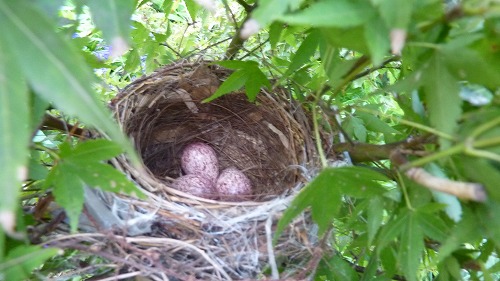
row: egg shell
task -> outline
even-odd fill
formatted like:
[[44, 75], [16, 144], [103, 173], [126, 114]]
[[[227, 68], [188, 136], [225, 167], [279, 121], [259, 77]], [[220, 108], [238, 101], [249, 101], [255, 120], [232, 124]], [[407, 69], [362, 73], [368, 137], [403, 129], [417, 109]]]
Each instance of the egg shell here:
[[213, 181], [201, 175], [192, 174], [188, 174], [180, 177], [175, 180], [173, 184], [173, 187], [178, 190], [197, 196], [204, 198], [211, 199], [215, 199], [217, 196]]
[[234, 167], [229, 167], [231, 168], [224, 169], [220, 174], [216, 182], [215, 188], [217, 193], [219, 194], [222, 200], [233, 201], [241, 201], [248, 200], [249, 195], [251, 195], [252, 191], [251, 182], [247, 176], [242, 172], [238, 169]]
[[184, 149], [181, 156], [181, 166], [185, 174], [193, 174], [202, 175], [208, 178], [214, 182], [217, 178], [219, 173], [219, 166], [217, 156], [213, 148], [207, 144], [199, 142], [188, 144]]

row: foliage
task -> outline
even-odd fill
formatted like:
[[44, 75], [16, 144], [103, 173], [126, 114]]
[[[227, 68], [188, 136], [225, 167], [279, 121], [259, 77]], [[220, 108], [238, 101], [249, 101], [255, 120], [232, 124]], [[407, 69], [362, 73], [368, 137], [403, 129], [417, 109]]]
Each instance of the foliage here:
[[[318, 147], [323, 147], [320, 130], [341, 131], [341, 137], [334, 139], [334, 153], [348, 152], [353, 161], [368, 167], [329, 168], [328, 153], [322, 154], [323, 170], [301, 191], [280, 222], [278, 230], [303, 211], [310, 213], [319, 228], [322, 256], [308, 268], [317, 280], [448, 280], [455, 279], [494, 280], [500, 277], [500, 193], [498, 187], [500, 179], [500, 2], [487, 0], [440, 1], [351, 0], [183, 1], [156, 0], [126, 1], [18, 1], [0, 0], [0, 165], [0, 192], [0, 226], [0, 279], [19, 280], [27, 275], [10, 276], [17, 270], [33, 271], [58, 251], [25, 244], [13, 246], [12, 238], [23, 239], [26, 225], [35, 224], [27, 215], [23, 218], [20, 206], [33, 206], [48, 189], [68, 213], [74, 231], [83, 201], [83, 184], [110, 190], [119, 184], [124, 192], [133, 193], [135, 186], [104, 162], [124, 151], [134, 158], [135, 153], [102, 104], [132, 80], [178, 59], [203, 57], [235, 71], [209, 100], [243, 87], [251, 101], [261, 87], [284, 86], [315, 115], [314, 127]], [[409, 176], [408, 171], [421, 166], [430, 175], [452, 185], [473, 182], [484, 186], [487, 198], [484, 202], [475, 202], [426, 188], [419, 179]], [[69, 123], [83, 122], [115, 141], [84, 141], [75, 136], [76, 127], [58, 131], [41, 126], [47, 109]], [[34, 250], [38, 259], [23, 259]], [[103, 177], [93, 177], [97, 170]]]

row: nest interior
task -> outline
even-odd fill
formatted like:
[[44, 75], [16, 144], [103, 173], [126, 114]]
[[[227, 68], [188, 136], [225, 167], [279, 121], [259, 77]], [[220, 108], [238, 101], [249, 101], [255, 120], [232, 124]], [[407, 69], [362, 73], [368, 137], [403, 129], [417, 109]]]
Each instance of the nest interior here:
[[[134, 180], [149, 198], [145, 202], [125, 196], [101, 196], [117, 218], [130, 220], [122, 224], [129, 232], [126, 259], [132, 261], [129, 266], [140, 270], [152, 276], [172, 276], [178, 279], [227, 280], [257, 278], [268, 267], [274, 279], [285, 278], [304, 266], [312, 257], [316, 243], [313, 223], [307, 214], [298, 217], [286, 228], [274, 245], [272, 239], [279, 219], [305, 182], [303, 171], [314, 171], [318, 161], [310, 127], [310, 118], [283, 88], [261, 91], [254, 102], [249, 102], [243, 93], [235, 92], [208, 103], [200, 102], [214, 93], [224, 79], [232, 73], [228, 70], [202, 62], [192, 63], [180, 62], [162, 68], [148, 76], [138, 79], [124, 88], [110, 104], [120, 125], [133, 140], [147, 167], [146, 171], [134, 167], [124, 155], [112, 161], [113, 165]], [[242, 202], [203, 199], [171, 189], [171, 180], [181, 174], [179, 154], [185, 145], [197, 141], [204, 142], [212, 146], [218, 155], [221, 168], [236, 166], [252, 180], [253, 196]], [[293, 261], [295, 268], [288, 273], [279, 273], [277, 260], [282, 257]], [[143, 264], [144, 251], [155, 251], [156, 259]], [[126, 251], [109, 248], [113, 256], [122, 255]], [[91, 200], [86, 206], [90, 207], [98, 200]], [[131, 237], [147, 233], [148, 237]], [[102, 212], [95, 210], [96, 217]]]
[[[278, 89], [273, 93], [263, 92], [258, 95], [255, 102], [249, 102], [244, 93], [237, 92], [226, 95], [207, 103], [201, 101], [212, 95], [223, 80], [231, 73], [227, 70], [205, 64], [185, 65], [160, 71], [141, 82], [135, 82], [134, 86], [124, 91], [119, 99], [127, 101], [125, 105], [117, 108], [122, 115], [122, 123], [127, 134], [133, 138], [145, 164], [157, 180], [167, 183], [181, 175], [180, 156], [182, 150], [187, 144], [200, 141], [209, 144], [216, 151], [221, 169], [234, 166], [243, 172], [252, 181], [253, 197], [245, 199], [261, 201], [282, 193], [295, 185], [299, 178], [295, 165], [303, 165], [312, 152], [306, 150], [307, 132], [303, 130], [309, 126], [305, 115], [296, 117], [303, 111], [298, 111], [295, 104], [289, 101], [284, 89]], [[294, 109], [296, 116], [290, 116]], [[125, 98], [123, 93], [129, 95]]]

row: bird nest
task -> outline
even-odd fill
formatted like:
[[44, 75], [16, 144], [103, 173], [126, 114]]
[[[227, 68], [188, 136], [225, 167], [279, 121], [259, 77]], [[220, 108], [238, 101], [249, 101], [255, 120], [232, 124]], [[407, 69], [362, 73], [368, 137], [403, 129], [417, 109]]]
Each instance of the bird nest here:
[[[261, 90], [254, 103], [249, 101], [243, 92], [235, 92], [206, 103], [201, 101], [213, 94], [223, 81], [231, 74], [229, 70], [205, 63], [191, 63], [181, 62], [161, 68], [151, 75], [138, 79], [123, 89], [110, 104], [120, 125], [132, 139], [147, 169], [136, 169], [124, 155], [115, 159], [111, 163], [131, 178], [148, 197], [145, 201], [124, 196], [100, 193], [87, 194], [86, 210], [93, 209], [95, 202], [104, 200], [114, 216], [125, 222], [123, 236], [118, 248], [104, 245], [101, 239], [112, 239], [107, 236], [94, 237], [86, 242], [101, 245], [99, 252], [108, 251], [112, 257], [121, 256], [122, 272], [137, 270], [155, 280], [219, 280], [254, 279], [269, 276], [273, 278], [295, 278], [298, 272], [305, 269], [312, 257], [317, 240], [314, 225], [307, 214], [300, 216], [288, 225], [276, 241], [272, 242], [278, 220], [307, 180], [303, 172], [314, 170], [317, 162], [310, 126], [311, 120], [300, 105], [296, 103], [283, 88], [276, 88], [271, 91]], [[213, 147], [219, 160], [220, 169], [235, 166], [249, 178], [252, 184], [252, 195], [239, 202], [222, 198], [217, 200], [201, 198], [172, 188], [173, 180], [181, 175], [180, 155], [183, 148], [193, 142], [204, 142]], [[109, 221], [102, 219], [104, 224], [111, 225]], [[94, 211], [94, 215], [99, 217], [99, 211]], [[92, 200], [91, 195], [100, 198]]]

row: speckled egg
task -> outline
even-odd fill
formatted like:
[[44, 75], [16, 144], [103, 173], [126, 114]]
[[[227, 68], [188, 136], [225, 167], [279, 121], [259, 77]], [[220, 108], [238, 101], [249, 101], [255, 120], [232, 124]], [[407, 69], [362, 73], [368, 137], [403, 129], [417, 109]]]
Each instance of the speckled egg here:
[[217, 198], [217, 193], [214, 187], [214, 183], [209, 179], [201, 175], [192, 174], [188, 174], [180, 177], [175, 180], [173, 184], [173, 187], [181, 191], [200, 197], [209, 199], [213, 199]]
[[213, 148], [207, 144], [199, 142], [188, 144], [184, 149], [181, 156], [181, 166], [185, 174], [194, 174], [201, 175], [215, 182], [218, 176], [219, 172], [219, 166], [217, 156]]
[[220, 195], [221, 200], [228, 201], [243, 201], [248, 200], [249, 196], [252, 192], [251, 182], [247, 176], [235, 167], [231, 167], [223, 170], [220, 174], [216, 182], [215, 188], [217, 193]]

